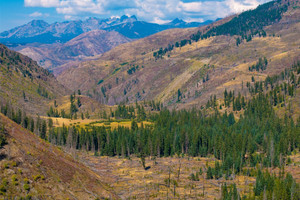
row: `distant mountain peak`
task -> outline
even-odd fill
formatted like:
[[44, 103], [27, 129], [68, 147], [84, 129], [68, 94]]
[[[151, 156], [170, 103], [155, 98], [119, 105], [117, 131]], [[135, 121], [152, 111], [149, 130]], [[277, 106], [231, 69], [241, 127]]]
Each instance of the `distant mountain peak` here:
[[133, 15], [129, 18], [135, 19], [137, 21], [138, 20], [136, 16], [134, 15]]
[[187, 23], [181, 19], [177, 18], [175, 18], [171, 23], [175, 24], [182, 23]]
[[130, 18], [126, 15], [123, 15], [123, 17], [122, 15], [120, 19], [123, 20]]
[[28, 25], [35, 26], [48, 26], [49, 24], [43, 20], [33, 20], [29, 22]]
[[127, 20], [133, 21], [137, 21], [137, 17], [134, 15], [133, 15], [129, 17], [128, 15], [123, 15], [122, 17], [121, 15], [120, 21], [129, 21]]

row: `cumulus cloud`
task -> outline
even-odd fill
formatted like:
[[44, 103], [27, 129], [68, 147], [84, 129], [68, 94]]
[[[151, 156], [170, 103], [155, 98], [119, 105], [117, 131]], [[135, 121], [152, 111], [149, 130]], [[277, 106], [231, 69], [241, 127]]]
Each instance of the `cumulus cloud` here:
[[226, 3], [226, 4], [229, 8], [232, 13], [237, 13], [254, 8], [256, 8], [259, 4], [260, 3], [255, 0], [251, 0], [239, 1], [231, 0], [227, 0]]
[[209, 19], [214, 19], [227, 16], [234, 13], [238, 13], [248, 9], [252, 9], [263, 3], [264, 3], [270, 0], [163, 0], [165, 1], [157, 0], [24, 0], [25, 6], [32, 7], [50, 7], [55, 8], [57, 13], [65, 15], [65, 19], [70, 19], [80, 14], [96, 14], [104, 16], [129, 14], [130, 15], [135, 15], [144, 20], [159, 23], [167, 22], [175, 18], [181, 18], [187, 21], [201, 21]]
[[61, 0], [24, 0], [25, 6], [30, 7], [55, 7], [59, 5], [60, 1]]

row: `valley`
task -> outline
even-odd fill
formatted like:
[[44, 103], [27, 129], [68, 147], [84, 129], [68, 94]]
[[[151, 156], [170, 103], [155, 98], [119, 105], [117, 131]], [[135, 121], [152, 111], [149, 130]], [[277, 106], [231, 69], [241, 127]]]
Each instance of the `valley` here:
[[[277, 0], [260, 5], [255, 8], [220, 19], [201, 23], [188, 22], [178, 19], [160, 25], [137, 20], [135, 16], [114, 17], [103, 20], [97, 18], [49, 24], [42, 21], [35, 21], [0, 34], [0, 41], [9, 46], [0, 43], [0, 198], [7, 199], [208, 199], [231, 200], [300, 199], [300, 4], [298, 0]], [[20, 40], [29, 42], [21, 45]]]

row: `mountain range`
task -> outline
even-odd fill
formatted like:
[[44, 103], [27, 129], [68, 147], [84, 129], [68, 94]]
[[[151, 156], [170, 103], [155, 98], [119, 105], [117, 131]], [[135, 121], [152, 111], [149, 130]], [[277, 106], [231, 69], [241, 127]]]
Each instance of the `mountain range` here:
[[89, 57], [98, 55], [103, 53], [121, 44], [126, 43], [132, 41], [132, 40], [126, 37], [115, 31], [108, 32], [103, 30], [94, 30], [82, 34], [76, 37], [65, 43], [41, 44], [36, 44], [21, 46], [14, 48], [21, 53], [28, 56], [39, 63], [39, 65], [50, 70], [54, 72], [55, 75], [63, 69], [62, 65], [69, 64], [74, 61], [78, 61], [78, 62], [89, 59]]
[[12, 49], [22, 53], [37, 61], [39, 65], [54, 72], [56, 75], [60, 73], [72, 63], [85, 60], [92, 56], [103, 53], [121, 44], [137, 39], [143, 38], [156, 33], [167, 29], [195, 27], [211, 23], [212, 21], [206, 21], [202, 23], [194, 22], [188, 23], [177, 18], [169, 23], [161, 25], [137, 20], [135, 16], [129, 17], [125, 15], [119, 18], [97, 19], [99, 18], [89, 18], [83, 21], [79, 20], [73, 21], [58, 22], [51, 24], [41, 20], [34, 20], [26, 24], [4, 32], [0, 33], [0, 42], [6, 45]]
[[9, 45], [14, 45], [32, 43], [38, 43], [49, 44], [57, 42], [64, 43], [83, 33], [85, 33], [94, 30], [100, 30], [115, 31], [119, 32], [125, 36], [132, 39], [136, 39], [148, 36], [167, 29], [174, 28], [181, 28], [196, 27], [208, 24], [212, 22], [211, 20], [201, 23], [195, 22], [187, 23], [182, 20], [176, 19], [169, 23], [160, 25], [137, 20], [136, 16], [129, 17], [124, 15], [124, 16], [117, 18], [100, 19], [96, 18], [89, 18], [83, 21], [80, 20], [74, 21], [57, 22], [50, 24], [42, 20], [34, 20], [26, 24], [4, 32], [0, 33], [0, 42]]

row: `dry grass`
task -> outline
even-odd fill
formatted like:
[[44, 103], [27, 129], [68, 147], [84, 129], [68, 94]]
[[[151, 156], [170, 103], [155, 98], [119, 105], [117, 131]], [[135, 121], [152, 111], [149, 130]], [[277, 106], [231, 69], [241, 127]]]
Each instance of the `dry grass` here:
[[[146, 166], [149, 168], [145, 171], [142, 166], [139, 158], [134, 157], [129, 160], [127, 159], [112, 157], [95, 157], [88, 153], [79, 153], [80, 160], [88, 165], [95, 171], [100, 174], [110, 174], [112, 185], [119, 196], [125, 199], [166, 199], [167, 195], [171, 199], [216, 199], [220, 198], [221, 190], [221, 185], [226, 182], [227, 184], [236, 183], [239, 191], [242, 195], [247, 194], [252, 191], [255, 182], [255, 178], [241, 175], [236, 175], [233, 180], [226, 180], [222, 178], [218, 180], [213, 179], [208, 181], [205, 177], [205, 173], [199, 177], [200, 181], [193, 181], [189, 179], [190, 174], [198, 172], [201, 167], [204, 171], [209, 166], [213, 166], [215, 159], [213, 158], [175, 158], [157, 158], [156, 161], [146, 158]], [[286, 171], [291, 172], [299, 183], [299, 171], [293, 166], [287, 166]], [[178, 184], [175, 189], [175, 197], [174, 194], [174, 185], [171, 184], [170, 189], [166, 181], [169, 177], [169, 171], [171, 180], [176, 180]], [[179, 165], [180, 167], [180, 174], [178, 179], [178, 177]], [[203, 194], [203, 184], [204, 186], [204, 197]]]
[[[146, 164], [147, 170], [143, 169], [140, 159], [135, 157], [129, 159], [113, 157], [96, 157], [89, 153], [78, 152], [79, 159], [99, 174], [110, 174], [111, 184], [115, 191], [121, 198], [128, 199], [166, 199], [167, 197], [171, 199], [219, 199], [221, 194], [221, 185], [225, 183], [230, 184], [235, 183], [241, 195], [246, 195], [253, 191], [253, 187], [255, 184], [255, 178], [238, 174], [232, 179], [226, 180], [224, 177], [217, 180], [213, 179], [207, 180], [205, 174], [199, 176], [200, 180], [198, 181], [193, 181], [189, 178], [191, 173], [199, 172], [200, 167], [205, 172], [208, 167], [209, 166], [214, 167], [215, 158], [186, 157], [182, 158], [176, 157], [165, 157], [153, 159], [146, 158]], [[292, 164], [285, 167], [285, 171], [291, 173], [298, 183], [300, 183], [300, 173], [299, 169], [300, 159], [300, 154], [298, 153], [289, 157], [292, 159]], [[171, 180], [176, 180], [178, 184], [175, 189], [175, 197], [174, 194], [174, 185], [171, 184], [170, 189], [166, 181], [169, 177], [169, 173]], [[276, 173], [280, 170], [276, 169], [266, 169]], [[204, 197], [203, 194], [203, 184], [204, 186]]]
[[77, 125], [84, 126], [94, 122], [99, 121], [99, 119], [71, 119], [63, 118], [47, 117], [43, 116], [40, 118], [47, 119], [51, 118], [53, 121], [54, 128], [55, 127], [62, 127], [63, 125], [68, 126]]
[[[72, 119], [62, 118], [48, 117], [43, 116], [40, 118], [48, 120], [50, 118], [53, 120], [53, 125], [54, 127], [71, 126], [75, 126], [86, 127], [91, 125], [94, 126], [101, 126], [110, 127], [111, 129], [115, 129], [119, 127], [124, 127], [131, 128], [131, 123], [133, 123], [129, 120], [113, 121], [116, 119], [110, 119], [110, 121], [105, 119]], [[152, 122], [144, 121], [142, 122], [137, 122], [137, 123], [140, 128], [143, 123], [143, 126], [151, 125], [153, 124]]]
[[[165, 89], [166, 90], [161, 91], [158, 97], [156, 97], [157, 100], [163, 102], [164, 102], [168, 99], [175, 94], [176, 94], [177, 90], [181, 88], [197, 71], [198, 70], [203, 66], [201, 62], [199, 62], [195, 61], [190, 67], [178, 76], [171, 82], [169, 84]], [[191, 61], [187, 61], [185, 62], [189, 62]]]
[[[117, 129], [118, 127], [122, 127], [131, 128], [131, 121], [122, 121], [120, 122], [105, 122], [97, 123], [93, 123], [94, 126], [101, 126], [110, 127], [112, 129]], [[137, 123], [140, 128], [143, 123], [144, 127], [146, 125], [152, 125], [153, 123], [146, 121], [142, 121], [144, 122], [139, 122]]]

